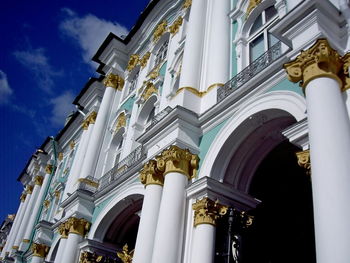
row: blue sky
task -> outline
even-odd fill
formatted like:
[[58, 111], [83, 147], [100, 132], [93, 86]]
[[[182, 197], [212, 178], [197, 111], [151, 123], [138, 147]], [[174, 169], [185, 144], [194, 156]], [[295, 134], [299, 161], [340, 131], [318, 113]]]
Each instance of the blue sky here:
[[83, 1], [51, 0], [21, 0], [6, 0], [1, 3], [0, 16], [0, 151], [0, 222], [10, 213], [16, 213], [22, 186], [16, 179], [37, 147], [41, 145], [47, 136], [55, 135], [63, 126], [66, 115], [74, 109], [72, 102], [89, 78], [96, 75], [95, 70], [98, 66], [90, 59], [110, 31], [118, 35], [126, 35], [135, 23], [140, 13], [148, 5], [149, 0], [109, 0], [99, 1], [87, 0]]

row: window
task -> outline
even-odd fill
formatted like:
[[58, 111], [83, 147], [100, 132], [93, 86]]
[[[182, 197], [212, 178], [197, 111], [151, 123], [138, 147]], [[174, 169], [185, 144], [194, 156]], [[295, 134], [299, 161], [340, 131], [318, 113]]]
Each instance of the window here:
[[123, 140], [121, 139], [118, 146], [117, 147], [115, 155], [114, 164], [115, 167], [118, 163], [120, 158], [122, 147]]
[[250, 62], [255, 60], [265, 52], [272, 46], [278, 42], [278, 39], [268, 32], [269, 28], [273, 21], [277, 16], [277, 10], [273, 7], [275, 6], [271, 6], [266, 9], [257, 17], [252, 26], [250, 30], [249, 37], [249, 44]]
[[160, 47], [156, 55], [155, 60], [155, 64], [154, 64], [155, 66], [159, 64], [165, 59], [167, 54], [168, 44], [169, 41], [168, 40], [164, 42]]

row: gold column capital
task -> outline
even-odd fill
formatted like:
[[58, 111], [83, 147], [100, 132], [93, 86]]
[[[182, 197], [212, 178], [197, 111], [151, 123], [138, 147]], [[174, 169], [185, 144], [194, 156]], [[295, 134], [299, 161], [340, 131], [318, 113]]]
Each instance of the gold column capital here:
[[182, 6], [182, 9], [189, 9], [187, 8], [191, 7], [192, 3], [192, 0], [185, 0]]
[[28, 194], [32, 194], [33, 188], [33, 186], [31, 185], [27, 185], [26, 189], [26, 193]]
[[84, 120], [82, 123], [82, 128], [85, 130], [87, 130], [90, 124], [94, 124], [96, 120], [97, 114], [95, 111], [92, 111]]
[[345, 65], [350, 65], [350, 58], [348, 54], [343, 57], [340, 56], [337, 51], [332, 48], [326, 39], [318, 39], [314, 45], [305, 51], [301, 51], [301, 54], [294, 60], [283, 65], [288, 75], [289, 80], [293, 82], [300, 82], [300, 86], [305, 89], [308, 83], [313, 80], [320, 77], [327, 77], [335, 79], [339, 84], [342, 90], [349, 88], [348, 80], [348, 67]]
[[34, 180], [34, 184], [40, 186], [42, 185], [43, 181], [43, 176], [35, 176]]
[[137, 65], [139, 62], [140, 58], [138, 54], [132, 54], [129, 59], [127, 67], [127, 71], [129, 71], [129, 72], [133, 70]]
[[103, 83], [105, 86], [106, 87], [111, 87], [116, 89], [120, 91], [123, 89], [124, 83], [124, 79], [118, 75], [116, 75], [112, 73], [110, 73], [110, 74], [106, 76], [103, 82]]
[[47, 164], [45, 168], [45, 172], [48, 174], [51, 174], [53, 171], [54, 166], [51, 164]]
[[47, 245], [37, 243], [33, 243], [31, 248], [33, 253], [33, 257], [34, 256], [42, 258], [45, 258], [47, 254], [49, 251], [50, 247], [46, 246]]
[[70, 217], [66, 222], [66, 227], [69, 227], [69, 233], [77, 234], [82, 236], [84, 237], [89, 230], [91, 225], [87, 220], [83, 219], [84, 218], [79, 219], [75, 217]]
[[153, 34], [153, 42], [157, 42], [161, 37], [167, 30], [167, 27], [168, 25], [166, 20], [163, 20], [162, 22], [158, 24]]
[[21, 202], [24, 202], [26, 198], [26, 196], [27, 194], [25, 192], [21, 194], [20, 198]]
[[123, 248], [122, 252], [117, 252], [118, 259], [119, 257], [123, 263], [132, 263], [133, 258], [134, 250], [129, 251], [128, 249], [128, 245], [126, 243], [123, 247]]
[[146, 66], [151, 54], [150, 52], [146, 52], [144, 56], [139, 60], [139, 63], [142, 68], [146, 68], [144, 67]]
[[157, 165], [157, 161], [155, 160], [149, 160], [147, 163], [146, 162], [140, 172], [140, 182], [146, 186], [152, 184], [160, 185], [163, 186], [164, 182], [164, 177], [162, 172], [158, 170]]
[[298, 161], [298, 165], [301, 167], [306, 169], [306, 172], [309, 176], [311, 173], [310, 168], [311, 170], [310, 156], [310, 152], [309, 150], [305, 150], [303, 151], [296, 152], [296, 154]]
[[62, 239], [66, 239], [68, 238], [69, 230], [69, 224], [66, 222], [68, 221], [61, 223], [58, 227], [58, 232], [61, 236]]
[[194, 178], [196, 176], [199, 164], [199, 159], [198, 155], [193, 154], [187, 149], [182, 149], [176, 145], [172, 145], [167, 149], [163, 151], [160, 155], [156, 157], [157, 161], [157, 167], [159, 170], [164, 172], [164, 176], [169, 173], [172, 172], [182, 173], [188, 177], [188, 179]]
[[194, 226], [200, 225], [201, 224], [205, 224], [216, 225], [216, 220], [227, 213], [228, 207], [223, 205], [219, 204], [218, 200], [214, 201], [213, 201], [207, 197], [205, 197], [193, 204], [192, 207], [194, 211]]
[[115, 132], [117, 132], [120, 128], [125, 127], [126, 127], [126, 116], [124, 112], [121, 112], [118, 116], [117, 118]]

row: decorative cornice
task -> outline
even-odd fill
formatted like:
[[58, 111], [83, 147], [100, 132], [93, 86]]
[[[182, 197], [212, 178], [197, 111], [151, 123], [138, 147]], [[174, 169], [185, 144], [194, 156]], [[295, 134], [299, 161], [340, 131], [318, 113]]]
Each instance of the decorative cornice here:
[[121, 128], [124, 127], [126, 127], [126, 116], [124, 112], [121, 112], [118, 117], [116, 123], [115, 133], [116, 132]]
[[69, 233], [76, 234], [83, 236], [85, 236], [89, 230], [91, 225], [91, 223], [86, 220], [82, 218], [80, 219], [74, 217], [70, 217], [66, 222], [66, 227], [69, 227]]
[[182, 9], [189, 9], [187, 8], [191, 7], [192, 3], [192, 0], [185, 0], [182, 6]]
[[350, 56], [348, 53], [343, 57], [340, 56], [336, 50], [331, 47], [326, 39], [318, 39], [314, 45], [305, 51], [301, 51], [301, 54], [294, 60], [288, 63], [284, 64], [289, 80], [293, 82], [299, 82], [300, 86], [305, 89], [308, 83], [314, 79], [322, 77], [334, 78], [339, 84], [342, 90], [347, 90], [350, 86], [349, 84], [348, 67], [350, 63]]
[[249, 16], [253, 9], [259, 5], [262, 1], [263, 0], [250, 0], [247, 8], [246, 13], [247, 17]]
[[43, 176], [35, 176], [34, 180], [34, 184], [40, 186], [42, 185], [43, 181]]
[[86, 130], [87, 130], [90, 124], [94, 124], [96, 120], [97, 114], [95, 111], [92, 111], [85, 119], [82, 124], [83, 129]]
[[170, 27], [169, 25], [169, 31], [172, 35], [176, 35], [174, 34], [178, 33], [179, 30], [183, 22], [183, 19], [180, 15], [173, 23]]
[[119, 257], [123, 263], [132, 263], [133, 258], [134, 250], [131, 250], [129, 253], [128, 246], [126, 243], [123, 247], [123, 248], [122, 252], [117, 252], [118, 259]]
[[47, 174], [51, 174], [53, 171], [54, 166], [51, 164], [47, 164], [45, 168], [46, 175]]
[[162, 22], [158, 24], [153, 34], [153, 42], [157, 42], [161, 37], [167, 30], [167, 22], [168, 21], [164, 20]]
[[58, 232], [61, 236], [61, 238], [66, 239], [68, 238], [69, 230], [69, 224], [66, 222], [68, 221], [61, 223], [58, 227]]
[[33, 257], [36, 257], [45, 258], [47, 254], [48, 253], [50, 248], [47, 246], [43, 244], [33, 243], [31, 248], [33, 253]]
[[205, 224], [216, 225], [216, 220], [227, 213], [228, 207], [223, 205], [219, 204], [218, 200], [214, 201], [213, 201], [206, 197], [202, 198], [204, 199], [199, 200], [195, 203], [192, 206], [192, 207], [194, 211], [194, 226], [200, 225], [201, 224]]
[[27, 193], [26, 195], [26, 193], [22, 193], [20, 197], [21, 202], [24, 202], [25, 201]]
[[146, 86], [143, 91], [141, 95], [141, 97], [144, 101], [148, 101], [147, 100], [152, 94], [156, 94], [158, 93], [158, 89], [156, 88], [152, 82], [146, 82]]
[[163, 151], [160, 155], [156, 157], [157, 163], [157, 170], [164, 172], [164, 176], [169, 173], [173, 172], [177, 173], [181, 173], [185, 175], [190, 179], [195, 177], [198, 171], [199, 159], [198, 155], [193, 154], [187, 149], [182, 149], [175, 145], [172, 145], [167, 149]]
[[140, 66], [143, 68], [146, 66], [151, 54], [150, 52], [147, 52], [139, 61]]
[[132, 56], [131, 54], [127, 67], [127, 71], [131, 72], [129, 71], [131, 71], [138, 65], [140, 58], [138, 54], [133, 54]]
[[311, 174], [310, 167], [311, 169], [310, 158], [310, 152], [309, 150], [306, 150], [302, 151], [296, 152], [296, 154], [298, 161], [298, 165], [303, 168], [306, 169], [306, 173], [309, 175]]
[[118, 75], [116, 75], [111, 73], [107, 76], [106, 76], [103, 82], [103, 84], [107, 87], [111, 87], [116, 89], [120, 91], [123, 89], [124, 83], [124, 79]]
[[33, 188], [33, 186], [31, 185], [27, 185], [26, 189], [26, 193], [28, 194], [32, 194]]
[[140, 172], [140, 182], [146, 186], [152, 184], [160, 185], [163, 186], [164, 182], [164, 178], [163, 173], [158, 170], [157, 167], [157, 161], [153, 160], [149, 160], [147, 163], [146, 162]]

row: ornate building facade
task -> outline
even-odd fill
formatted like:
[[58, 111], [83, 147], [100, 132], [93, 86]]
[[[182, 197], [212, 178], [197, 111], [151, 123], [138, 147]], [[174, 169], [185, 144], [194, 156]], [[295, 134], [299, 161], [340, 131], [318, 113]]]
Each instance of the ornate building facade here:
[[18, 179], [24, 186], [12, 228], [1, 236], [1, 262], [62, 263], [88, 262], [179, 263], [272, 263], [289, 262], [348, 263], [350, 258], [350, 185], [349, 52], [349, 29], [350, 9], [347, 0], [152, 0], [124, 40], [110, 33], [92, 59], [99, 64], [97, 71], [101, 76], [89, 80], [73, 102], [77, 109], [56, 136], [47, 138], [31, 157]]

